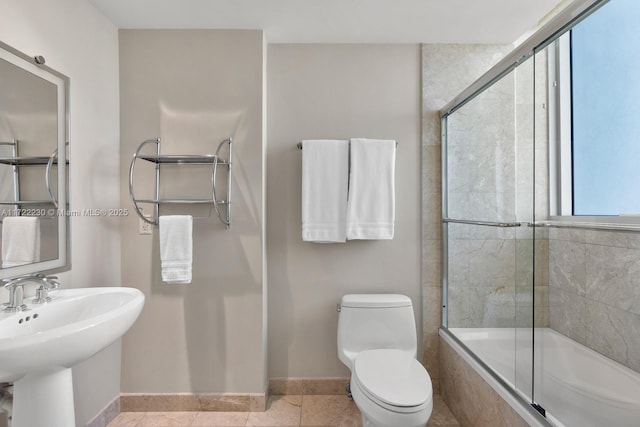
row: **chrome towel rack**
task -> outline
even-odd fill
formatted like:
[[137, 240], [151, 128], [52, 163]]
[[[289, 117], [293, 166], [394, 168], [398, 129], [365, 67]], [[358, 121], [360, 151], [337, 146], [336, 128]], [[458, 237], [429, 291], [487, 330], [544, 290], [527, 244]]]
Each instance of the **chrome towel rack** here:
[[[296, 144], [296, 146], [298, 150], [302, 150], [303, 149], [303, 145], [302, 141]], [[398, 146], [398, 142], [396, 140], [395, 146], [396, 144], [396, 148]]]
[[[160, 155], [161, 139], [157, 138], [144, 141], [138, 147], [132, 157], [129, 172], [129, 193], [135, 211], [142, 220], [153, 225], [158, 225], [160, 212], [160, 205], [166, 204], [181, 205], [211, 205], [219, 220], [229, 228], [231, 223], [231, 197], [232, 181], [231, 177], [232, 155], [232, 138], [230, 137], [219, 143], [214, 154], [194, 155]], [[202, 199], [160, 199], [161, 165], [211, 165], [211, 197]], [[134, 172], [137, 158], [155, 164], [155, 180], [154, 197], [150, 199], [137, 198], [134, 193]], [[216, 187], [216, 180], [219, 165], [226, 169], [227, 179], [226, 199], [220, 199]], [[153, 208], [153, 215], [151, 220], [144, 216], [140, 204], [150, 204]], [[154, 154], [141, 154], [142, 149], [147, 145], [156, 145]], [[225, 145], [227, 149], [227, 159], [220, 155]]]

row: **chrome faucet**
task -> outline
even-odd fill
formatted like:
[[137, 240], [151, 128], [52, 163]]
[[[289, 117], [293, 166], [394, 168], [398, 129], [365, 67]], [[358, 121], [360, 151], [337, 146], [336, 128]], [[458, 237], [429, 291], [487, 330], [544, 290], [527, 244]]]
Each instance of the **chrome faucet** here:
[[9, 313], [28, 310], [27, 306], [23, 303], [24, 297], [24, 285], [29, 283], [36, 284], [40, 284], [36, 291], [36, 297], [31, 301], [35, 304], [43, 304], [52, 300], [48, 295], [49, 289], [54, 289], [59, 287], [59, 282], [56, 281], [57, 277], [53, 276], [48, 277], [39, 273], [34, 275], [23, 276], [7, 280], [3, 280], [5, 283], [4, 287], [10, 291], [10, 299], [4, 311]]
[[41, 275], [37, 275], [41, 280], [39, 281], [40, 285], [36, 290], [36, 295], [32, 302], [34, 304], [44, 304], [51, 301], [51, 298], [47, 295], [51, 289], [57, 289], [60, 285], [58, 281], [56, 276], [46, 276], [39, 274]]
[[28, 310], [27, 306], [23, 303], [24, 293], [23, 282], [17, 282], [11, 281], [3, 286], [10, 291], [10, 298], [8, 303], [3, 311], [10, 313]]

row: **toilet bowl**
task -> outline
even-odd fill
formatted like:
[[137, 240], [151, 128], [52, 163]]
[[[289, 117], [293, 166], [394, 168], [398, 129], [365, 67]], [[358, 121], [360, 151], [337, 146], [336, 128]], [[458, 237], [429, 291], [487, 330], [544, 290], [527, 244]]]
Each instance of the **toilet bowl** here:
[[403, 351], [391, 349], [367, 350], [359, 354], [355, 361], [355, 368], [351, 376], [351, 390], [354, 401], [362, 413], [364, 426], [379, 427], [416, 427], [425, 425], [432, 411], [433, 400], [431, 380], [426, 370], [415, 358]]
[[416, 359], [417, 344], [414, 313], [410, 299], [406, 296], [393, 294], [364, 294], [360, 295], [345, 295], [340, 305], [340, 314], [338, 324], [338, 352], [340, 360], [351, 370], [351, 382], [350, 387], [353, 399], [362, 414], [363, 426], [368, 427], [415, 427], [424, 426], [431, 415], [433, 403], [432, 383], [427, 371]]

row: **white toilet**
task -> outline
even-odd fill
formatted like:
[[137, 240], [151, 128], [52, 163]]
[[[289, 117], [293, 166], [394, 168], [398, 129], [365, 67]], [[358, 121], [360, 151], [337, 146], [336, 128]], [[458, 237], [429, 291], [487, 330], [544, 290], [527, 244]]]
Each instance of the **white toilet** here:
[[354, 400], [362, 415], [364, 427], [411, 427], [424, 426], [431, 415], [433, 402], [432, 384], [429, 375], [423, 366], [416, 360], [417, 342], [414, 314], [411, 301], [407, 296], [394, 294], [353, 294], [343, 296], [340, 306], [338, 326], [338, 357], [351, 371], [350, 389]]

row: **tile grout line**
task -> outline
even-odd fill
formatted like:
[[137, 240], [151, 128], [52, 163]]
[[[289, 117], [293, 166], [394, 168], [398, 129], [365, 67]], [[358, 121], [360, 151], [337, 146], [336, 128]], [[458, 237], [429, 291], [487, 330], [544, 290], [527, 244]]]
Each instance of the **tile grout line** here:
[[301, 426], [302, 424], [302, 412], [304, 404], [305, 399], [305, 395], [303, 391], [301, 402], [298, 426]]

